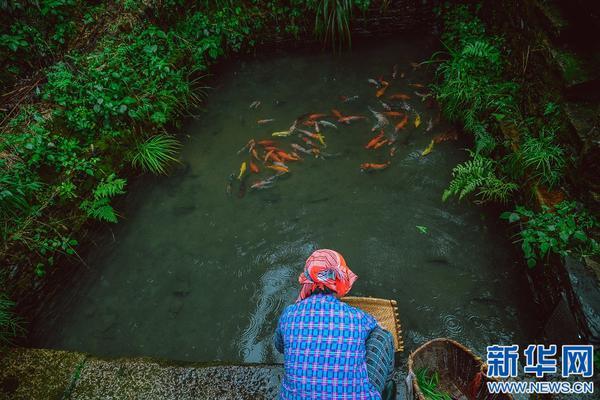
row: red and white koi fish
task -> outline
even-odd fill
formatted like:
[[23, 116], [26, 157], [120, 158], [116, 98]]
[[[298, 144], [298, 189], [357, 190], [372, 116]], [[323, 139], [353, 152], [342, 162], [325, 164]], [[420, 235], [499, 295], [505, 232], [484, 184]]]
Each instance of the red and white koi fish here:
[[350, 124], [350, 122], [361, 120], [365, 120], [368, 119], [364, 116], [344, 116], [338, 119], [338, 122], [348, 124]]

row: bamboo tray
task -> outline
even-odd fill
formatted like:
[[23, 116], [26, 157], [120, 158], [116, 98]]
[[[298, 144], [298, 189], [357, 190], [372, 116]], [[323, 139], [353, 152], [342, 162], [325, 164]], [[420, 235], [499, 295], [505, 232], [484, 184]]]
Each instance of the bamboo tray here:
[[394, 348], [396, 352], [405, 350], [402, 338], [402, 331], [397, 306], [397, 302], [394, 300], [366, 297], [345, 296], [341, 298], [342, 301], [367, 313], [372, 315], [377, 321], [381, 327], [389, 331], [392, 335], [394, 342]]

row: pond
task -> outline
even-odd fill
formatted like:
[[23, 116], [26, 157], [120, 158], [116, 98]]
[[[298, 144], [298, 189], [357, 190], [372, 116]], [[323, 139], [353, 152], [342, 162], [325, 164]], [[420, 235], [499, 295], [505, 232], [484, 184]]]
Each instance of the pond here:
[[[74, 282], [48, 307], [47, 318], [36, 322], [32, 338], [37, 346], [77, 350], [105, 356], [152, 356], [191, 361], [274, 362], [282, 360], [270, 342], [281, 309], [295, 300], [298, 292], [297, 278], [308, 255], [316, 248], [331, 248], [340, 251], [359, 278], [350, 294], [397, 299], [407, 350], [428, 339], [442, 336], [454, 338], [482, 353], [490, 343], [525, 343], [533, 316], [519, 258], [496, 214], [468, 201], [441, 201], [442, 194], [450, 180], [452, 167], [466, 158], [465, 139], [441, 141], [425, 157], [421, 154], [436, 135], [453, 133], [451, 125], [439, 119], [439, 110], [416, 95], [428, 89], [408, 85], [432, 82], [432, 72], [424, 67], [413, 68], [414, 63], [427, 59], [437, 47], [437, 38], [423, 35], [356, 43], [352, 51], [336, 55], [325, 52], [297, 51], [233, 62], [219, 68], [204, 111], [184, 128], [181, 163], [169, 177], [142, 177], [129, 186], [129, 193], [120, 211], [123, 217], [86, 260]], [[300, 114], [329, 113], [331, 109], [368, 118], [332, 128], [320, 125], [327, 145], [318, 158], [300, 153], [303, 161], [287, 163], [291, 172], [278, 178], [270, 189], [250, 190], [251, 183], [275, 173], [256, 161], [261, 173], [247, 178], [245, 195], [240, 198], [240, 180], [233, 180], [231, 196], [226, 193], [230, 174], [238, 175], [241, 162], [250, 160], [247, 152], [237, 153], [249, 139], [275, 139], [289, 153], [292, 141], [310, 147], [294, 137], [272, 138], [271, 132], [286, 130]], [[393, 158], [389, 146], [365, 150], [375, 121], [369, 107], [382, 113], [381, 99], [410, 116], [407, 126], [399, 130]], [[390, 159], [389, 168], [371, 173], [360, 172], [361, 162], [384, 163]], [[391, 84], [379, 100], [369, 80], [381, 77]], [[388, 101], [389, 94], [410, 94], [408, 113], [402, 101]], [[389, 116], [388, 135], [400, 119]], [[264, 125], [256, 124], [259, 119], [276, 119]], [[422, 122], [417, 128], [413, 122], [418, 113]], [[396, 80], [391, 77], [394, 64], [398, 66]], [[345, 103], [340, 96], [359, 98]], [[257, 108], [248, 107], [253, 101], [261, 101]]]

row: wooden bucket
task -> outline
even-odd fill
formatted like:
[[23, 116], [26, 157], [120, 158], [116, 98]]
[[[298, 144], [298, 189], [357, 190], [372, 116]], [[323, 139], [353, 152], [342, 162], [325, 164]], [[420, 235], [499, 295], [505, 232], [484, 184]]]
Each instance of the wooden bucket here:
[[446, 338], [439, 338], [427, 342], [410, 354], [408, 358], [408, 371], [412, 379], [413, 399], [418, 400], [426, 400], [418, 384], [415, 373], [422, 368], [427, 368], [429, 374], [435, 371], [439, 374], [439, 389], [447, 393], [453, 398], [474, 400], [510, 400], [514, 398], [509, 394], [491, 394], [487, 389], [486, 383], [493, 380], [485, 375], [487, 368], [486, 364], [468, 348], [453, 340]]
[[404, 347], [402, 338], [402, 334], [396, 301], [393, 300], [365, 297], [346, 296], [341, 298], [342, 301], [367, 313], [372, 315], [377, 321], [381, 327], [389, 331], [392, 335], [394, 342], [394, 348], [396, 352], [403, 351]]

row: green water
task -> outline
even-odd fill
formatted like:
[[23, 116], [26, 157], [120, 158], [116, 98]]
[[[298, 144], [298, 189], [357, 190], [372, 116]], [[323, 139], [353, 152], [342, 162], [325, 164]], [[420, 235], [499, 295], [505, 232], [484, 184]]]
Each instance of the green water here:
[[[142, 355], [199, 361], [217, 360], [259, 362], [281, 361], [270, 341], [281, 308], [295, 300], [298, 290], [297, 278], [308, 255], [316, 248], [338, 249], [359, 277], [351, 294], [397, 299], [408, 350], [428, 339], [441, 336], [454, 338], [481, 352], [489, 344], [527, 341], [525, 326], [532, 316], [527, 306], [528, 293], [519, 273], [522, 266], [495, 215], [468, 202], [441, 201], [442, 192], [450, 180], [452, 166], [465, 159], [464, 140], [439, 143], [426, 158], [419, 155], [434, 135], [448, 131], [448, 124], [440, 122], [429, 132], [425, 132], [429, 119], [435, 119], [439, 111], [427, 108], [406, 84], [431, 82], [431, 73], [422, 68], [415, 70], [408, 63], [425, 59], [436, 49], [434, 38], [420, 36], [358, 44], [352, 52], [337, 56], [316, 52], [296, 52], [234, 62], [218, 70], [204, 111], [184, 128], [182, 163], [169, 177], [144, 177], [132, 183], [120, 209], [123, 220], [102, 237], [73, 282], [48, 308], [47, 319], [37, 322], [34, 337], [37, 345], [111, 356]], [[251, 138], [268, 139], [271, 132], [287, 129], [299, 114], [328, 111], [335, 107], [345, 114], [368, 115], [370, 120], [323, 130], [332, 159], [305, 158], [301, 163], [289, 163], [291, 173], [266, 191], [248, 191], [243, 198], [237, 197], [238, 183], [233, 184], [233, 196], [226, 196], [227, 177], [248, 157], [235, 154]], [[369, 129], [375, 123], [366, 106], [382, 110], [367, 79], [382, 76], [392, 83], [387, 93], [403, 92], [413, 95], [408, 102], [421, 116], [422, 124], [418, 129], [411, 124], [400, 133], [398, 150], [389, 169], [369, 175], [358, 169], [361, 162], [383, 162], [389, 159], [387, 147], [375, 151], [362, 148], [373, 135]], [[395, 63], [406, 76], [392, 81], [390, 74]], [[359, 96], [358, 102], [341, 103], [339, 95]], [[275, 118], [274, 123], [258, 127], [256, 119]], [[262, 103], [256, 111], [248, 107], [255, 99]], [[416, 226], [427, 227], [424, 234]]]

